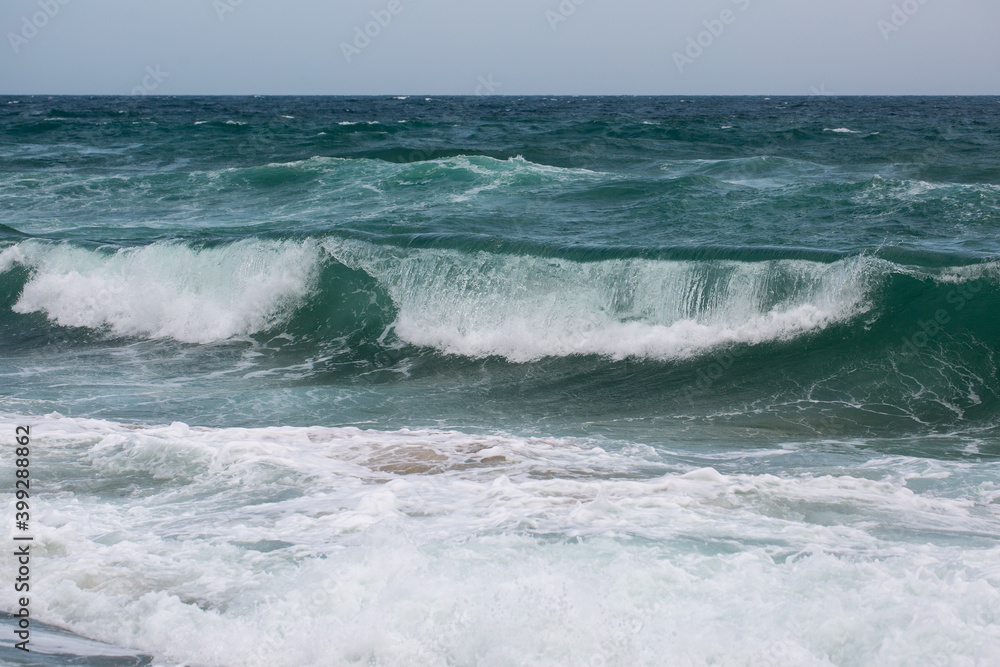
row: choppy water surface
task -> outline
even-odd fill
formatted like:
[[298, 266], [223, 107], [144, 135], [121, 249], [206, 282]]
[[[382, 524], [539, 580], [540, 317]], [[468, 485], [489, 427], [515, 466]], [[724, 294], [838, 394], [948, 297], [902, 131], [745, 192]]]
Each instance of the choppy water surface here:
[[657, 665], [985, 665], [1000, 661], [1000, 383], [997, 370], [1000, 317], [1000, 102], [995, 98], [30, 98], [0, 98], [0, 441], [13, 445], [14, 425], [32, 425], [36, 575], [33, 615], [82, 635], [154, 656], [157, 664]]

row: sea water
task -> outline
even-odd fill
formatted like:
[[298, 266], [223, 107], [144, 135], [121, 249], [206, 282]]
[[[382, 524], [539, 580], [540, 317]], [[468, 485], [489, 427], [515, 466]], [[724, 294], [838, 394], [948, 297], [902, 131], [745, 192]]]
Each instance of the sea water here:
[[[31, 429], [32, 620], [74, 632], [38, 629], [38, 641], [93, 664], [232, 665], [991, 665], [1000, 663], [1000, 104], [996, 98], [108, 98], [2, 97], [0, 115], [0, 477], [14, 480], [15, 427]], [[13, 491], [3, 499], [9, 535], [15, 536]], [[1, 581], [14, 581], [16, 562], [0, 561]], [[3, 661], [22, 660], [4, 636]], [[17, 611], [10, 589], [0, 607]]]

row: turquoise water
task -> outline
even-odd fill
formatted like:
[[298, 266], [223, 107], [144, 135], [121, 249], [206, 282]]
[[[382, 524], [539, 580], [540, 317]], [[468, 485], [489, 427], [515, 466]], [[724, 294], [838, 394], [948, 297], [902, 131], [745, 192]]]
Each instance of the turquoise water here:
[[34, 612], [39, 619], [176, 664], [836, 664], [987, 664], [1000, 659], [998, 332], [1000, 328], [1000, 102], [995, 98], [30, 98], [0, 98], [0, 422], [33, 426], [34, 522], [42, 563]]

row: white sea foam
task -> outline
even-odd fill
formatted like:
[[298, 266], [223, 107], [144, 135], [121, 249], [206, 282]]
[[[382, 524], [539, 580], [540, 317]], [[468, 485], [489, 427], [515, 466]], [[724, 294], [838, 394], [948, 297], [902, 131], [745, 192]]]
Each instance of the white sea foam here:
[[464, 156], [429, 161], [426, 163], [457, 173], [465, 172], [474, 176], [476, 185], [450, 197], [450, 201], [455, 202], [469, 201], [483, 192], [506, 188], [519, 183], [523, 185], [527, 180], [568, 182], [585, 180], [592, 181], [607, 177], [597, 172], [580, 168], [575, 169], [555, 167], [531, 162], [519, 156], [503, 160], [481, 156], [472, 157]]
[[8, 270], [14, 262], [31, 268], [32, 274], [13, 309], [18, 313], [40, 312], [59, 325], [109, 330], [114, 335], [177, 339], [184, 342], [208, 343], [265, 330], [279, 323], [314, 286], [321, 255], [312, 243], [248, 240], [220, 247], [199, 249], [178, 243], [156, 243], [148, 246], [103, 252], [72, 245], [26, 241], [0, 251], [0, 271]]
[[699, 262], [631, 259], [579, 262], [560, 259], [442, 250], [401, 250], [330, 239], [324, 245], [337, 260], [371, 274], [388, 291], [399, 310], [394, 329], [404, 341], [454, 354], [478, 357], [498, 355], [519, 363], [550, 356], [601, 355], [612, 357], [687, 358], [722, 345], [787, 340], [859, 314], [867, 309], [866, 294], [876, 269], [874, 260], [859, 258], [828, 264], [802, 261], [740, 262]]
[[860, 133], [859, 131], [848, 129], [850, 128], [836, 128], [832, 129], [828, 128], [824, 128], [824, 131], [832, 132], [837, 133], [847, 133], [856, 134]]
[[678, 178], [694, 175], [707, 176], [727, 183], [758, 188], [778, 188], [799, 185], [807, 181], [828, 179], [832, 169], [825, 165], [809, 161], [769, 156], [755, 156], [750, 158], [671, 160], [663, 163], [660, 168], [663, 173], [672, 178]]
[[[992, 664], [1000, 660], [1000, 626], [995, 621], [1000, 590], [996, 464], [970, 464], [901, 458], [871, 460], [848, 472], [725, 474], [645, 449], [592, 440], [484, 436], [448, 431], [365, 431], [347, 428], [204, 429], [185, 426], [138, 427], [51, 415], [42, 419], [0, 415], [0, 446], [13, 447], [13, 425], [29, 421], [36, 446], [32, 466], [53, 473], [33, 496], [33, 616], [98, 639], [155, 653], [163, 664], [252, 665], [448, 664], [613, 665], [705, 664], [766, 665], [892, 664]], [[940, 485], [936, 491], [912, 491], [920, 480]], [[13, 561], [2, 560], [0, 575], [11, 581]]]
[[992, 261], [960, 267], [945, 267], [930, 271], [912, 272], [916, 275], [928, 275], [941, 283], [960, 284], [982, 280], [990, 281], [995, 284], [1000, 282], [1000, 261]]

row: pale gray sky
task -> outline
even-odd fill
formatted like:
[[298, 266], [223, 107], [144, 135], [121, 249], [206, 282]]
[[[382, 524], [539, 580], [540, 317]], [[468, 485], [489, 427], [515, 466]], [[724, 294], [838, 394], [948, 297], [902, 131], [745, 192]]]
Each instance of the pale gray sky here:
[[280, 0], [0, 0], [0, 94], [458, 94], [492, 93], [505, 94], [1000, 94], [1000, 1], [991, 0]]

